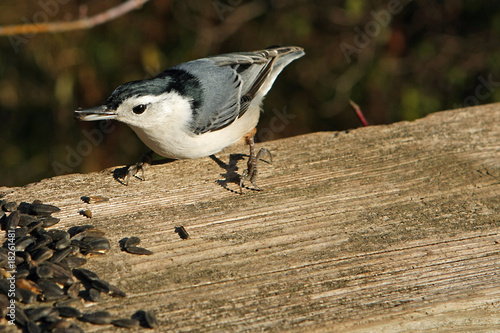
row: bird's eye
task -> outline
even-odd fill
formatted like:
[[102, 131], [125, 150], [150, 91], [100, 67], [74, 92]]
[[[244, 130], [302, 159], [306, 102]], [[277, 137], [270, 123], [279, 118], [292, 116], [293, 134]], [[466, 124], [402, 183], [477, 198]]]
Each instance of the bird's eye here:
[[142, 104], [138, 105], [134, 107], [133, 108], [133, 112], [136, 114], [141, 114], [146, 110], [147, 106], [148, 105]]

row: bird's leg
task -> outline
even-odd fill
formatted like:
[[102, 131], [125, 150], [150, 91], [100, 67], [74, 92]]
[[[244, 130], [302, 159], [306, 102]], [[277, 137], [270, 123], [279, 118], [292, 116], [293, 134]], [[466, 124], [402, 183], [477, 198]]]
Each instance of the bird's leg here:
[[256, 183], [257, 173], [258, 175], [257, 164], [258, 160], [265, 155], [269, 156], [270, 163], [272, 163], [272, 156], [268, 149], [262, 147], [257, 154], [255, 154], [254, 137], [257, 129], [254, 129], [245, 136], [246, 143], [249, 145], [250, 152], [249, 157], [247, 164], [247, 170], [244, 171], [240, 179], [240, 194], [242, 194], [242, 188], [243, 190], [245, 180], [249, 180], [252, 183], [256, 190], [260, 191], [261, 190]]
[[153, 152], [151, 149], [150, 151], [144, 154], [140, 160], [136, 164], [129, 167], [127, 171], [125, 183], [127, 186], [131, 177], [136, 175], [138, 173], [137, 172], [141, 171], [141, 176], [142, 176], [141, 180], [145, 180], [145, 175], [144, 173], [147, 168], [152, 164], [153, 156], [152, 158]]

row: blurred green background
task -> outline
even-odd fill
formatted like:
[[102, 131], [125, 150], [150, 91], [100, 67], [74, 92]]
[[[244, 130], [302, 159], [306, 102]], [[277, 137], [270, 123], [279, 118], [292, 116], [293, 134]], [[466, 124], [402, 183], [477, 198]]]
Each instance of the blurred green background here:
[[[98, 105], [105, 100], [118, 85], [128, 81], [152, 77], [170, 66], [193, 59], [229, 52], [258, 50], [271, 45], [297, 45], [305, 48], [306, 55], [285, 69], [266, 98], [259, 128], [269, 129], [277, 111], [291, 115], [283, 126], [275, 127], [258, 137], [261, 141], [318, 131], [333, 131], [359, 127], [360, 123], [349, 104], [349, 98], [359, 104], [370, 124], [375, 125], [419, 118], [436, 111], [500, 101], [500, 5], [498, 1], [449, 0], [435, 1], [359, 0], [325, 1], [275, 0], [234, 0], [184, 1], [150, 0], [143, 8], [92, 29], [49, 34], [0, 37], [0, 186], [18, 186], [67, 172], [90, 172], [113, 166], [135, 163], [147, 149], [126, 125], [76, 122], [73, 118], [73, 109]], [[85, 15], [90, 16], [122, 3], [116, 0], [49, 0], [29, 1], [22, 0], [0, 3], [0, 26], [29, 22], [73, 20]]]

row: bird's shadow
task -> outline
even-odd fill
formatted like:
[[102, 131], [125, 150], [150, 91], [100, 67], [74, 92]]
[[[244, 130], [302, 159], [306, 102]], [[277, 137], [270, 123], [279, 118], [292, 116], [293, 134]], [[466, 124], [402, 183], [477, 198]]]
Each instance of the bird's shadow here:
[[[127, 176], [129, 169], [136, 164], [131, 164], [126, 166], [114, 169], [112, 173], [115, 180], [121, 184], [127, 186], [128, 184], [124, 182], [124, 181]], [[151, 165], [159, 165], [173, 162], [176, 160], [174, 159], [165, 158], [163, 159], [157, 160], [152, 162]], [[136, 173], [132, 176], [140, 180], [145, 180], [137, 175]]]
[[239, 191], [231, 190], [233, 189], [228, 188], [228, 184], [231, 183], [237, 184], [239, 187], [240, 181], [240, 175], [237, 173], [238, 169], [237, 162], [244, 159], [246, 155], [242, 154], [230, 154], [228, 163], [223, 162], [223, 161], [214, 155], [210, 155], [211, 159], [218, 164], [218, 166], [225, 170], [227, 172], [219, 174], [225, 179], [215, 180], [219, 185], [225, 189], [231, 192], [239, 194]]
[[[223, 188], [230, 192], [238, 194], [242, 194], [240, 187], [241, 175], [237, 173], [238, 169], [237, 162], [250, 157], [245, 154], [230, 154], [229, 158], [229, 162], [227, 164], [214, 155], [210, 155], [210, 158], [217, 163], [220, 167], [227, 172], [219, 174], [225, 179], [216, 180], [217, 183]], [[238, 187], [238, 191], [232, 190], [227, 185], [231, 183], [235, 183]], [[261, 191], [257, 188], [251, 188], [243, 184], [243, 188], [254, 191]], [[269, 164], [271, 163], [263, 159], [258, 160]]]
[[[249, 157], [245, 154], [230, 154], [228, 163], [226, 163], [214, 155], [210, 155], [210, 158], [220, 167], [226, 171], [220, 174], [224, 179], [216, 180], [216, 183], [226, 190], [237, 194], [241, 194], [241, 192], [229, 188], [228, 184], [232, 183], [237, 185], [239, 190], [241, 176], [237, 172], [239, 169], [237, 165], [239, 161]], [[126, 186], [128, 185], [125, 180], [131, 167], [135, 166], [137, 164], [131, 164], [126, 166], [114, 169], [112, 172], [114, 179], [121, 184]], [[152, 162], [151, 165], [157, 165], [169, 163], [175, 161], [175, 159], [170, 159], [166, 158], [166, 159], [157, 160]], [[140, 180], [145, 180], [134, 173], [134, 177]], [[258, 191], [258, 189], [251, 188], [244, 186], [245, 189]], [[267, 163], [270, 163], [261, 159], [259, 159]]]

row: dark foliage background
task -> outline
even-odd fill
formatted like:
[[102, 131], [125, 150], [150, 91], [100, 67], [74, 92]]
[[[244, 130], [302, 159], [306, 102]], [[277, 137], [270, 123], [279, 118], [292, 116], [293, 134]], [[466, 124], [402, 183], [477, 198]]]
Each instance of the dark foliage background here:
[[[80, 123], [73, 119], [73, 109], [98, 105], [119, 85], [128, 81], [151, 77], [164, 69], [184, 61], [227, 52], [257, 50], [272, 45], [297, 45], [305, 48], [306, 56], [286, 68], [267, 97], [259, 127], [274, 129], [261, 139], [274, 139], [312, 132], [341, 130], [361, 126], [348, 102], [350, 98], [358, 103], [372, 125], [419, 118], [435, 111], [500, 101], [500, 5], [498, 1], [450, 0], [433, 1], [375, 0], [310, 1], [292, 0], [235, 0], [183, 1], [153, 0], [140, 9], [94, 29], [53, 34], [23, 35], [0, 38], [0, 185], [17, 186], [66, 172], [90, 172], [117, 165], [134, 163], [147, 149], [125, 124]], [[22, 1], [0, 3], [0, 25], [6, 25], [48, 19], [52, 21], [68, 20], [101, 12], [121, 2], [116, 0], [50, 0]], [[270, 121], [277, 115], [272, 109], [295, 116], [280, 127], [272, 126]], [[400, 10], [390, 14], [389, 10], [399, 3]], [[112, 128], [104, 133], [99, 128], [105, 125]]]

